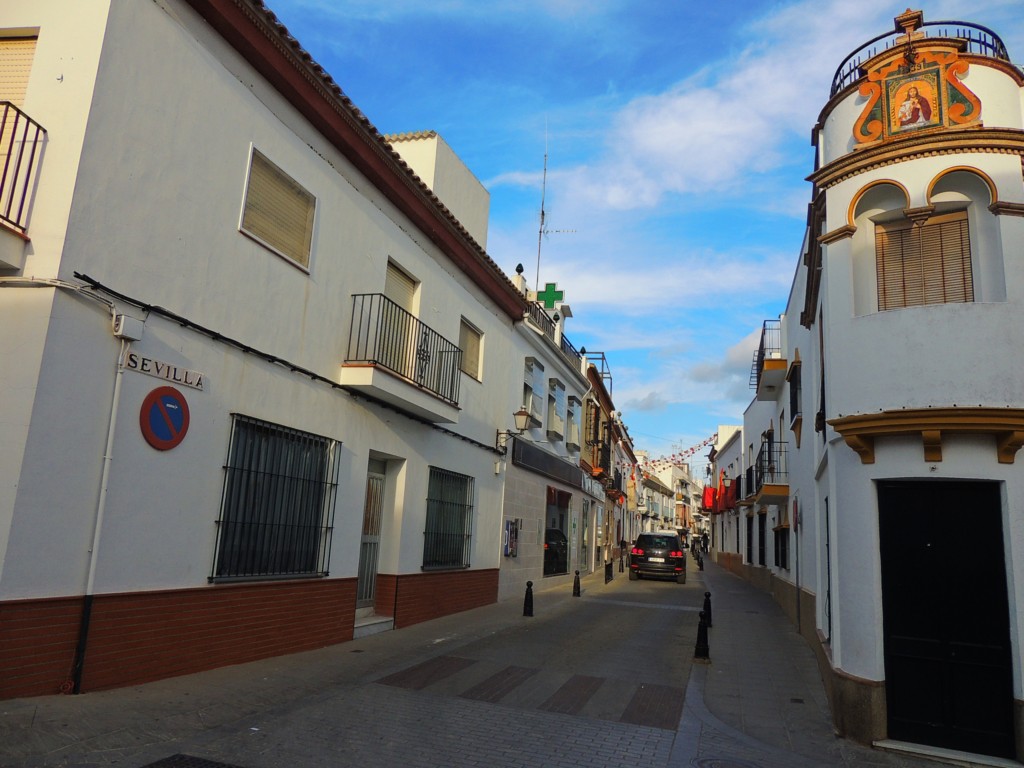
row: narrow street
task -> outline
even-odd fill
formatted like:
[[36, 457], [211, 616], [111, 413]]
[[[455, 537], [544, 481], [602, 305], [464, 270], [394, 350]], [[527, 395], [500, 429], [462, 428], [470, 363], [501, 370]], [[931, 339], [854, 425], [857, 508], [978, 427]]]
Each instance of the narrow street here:
[[[124, 689], [74, 696], [10, 700], [0, 706], [0, 766], [35, 768], [43, 766], [114, 766], [174, 768], [252, 768], [386, 765], [421, 766], [746, 766], [929, 766], [937, 763], [868, 749], [834, 737], [821, 683], [810, 651], [769, 597], [713, 565], [698, 573], [691, 560], [688, 584], [650, 580], [630, 581], [620, 572], [606, 585], [602, 574], [585, 577], [580, 598], [571, 596], [571, 585], [535, 590], [534, 617], [522, 617], [522, 603], [511, 601], [324, 649]], [[710, 664], [694, 663], [693, 652], [705, 590], [714, 593], [713, 626], [709, 631]], [[769, 657], [775, 663], [758, 666], [757, 659]]]

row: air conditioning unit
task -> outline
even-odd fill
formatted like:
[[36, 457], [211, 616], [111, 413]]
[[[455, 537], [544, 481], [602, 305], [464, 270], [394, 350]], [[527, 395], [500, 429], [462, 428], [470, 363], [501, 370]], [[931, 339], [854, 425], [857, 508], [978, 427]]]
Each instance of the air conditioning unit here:
[[113, 320], [113, 333], [115, 337], [132, 341], [136, 341], [141, 339], [144, 331], [144, 322], [135, 318], [122, 314], [116, 314]]

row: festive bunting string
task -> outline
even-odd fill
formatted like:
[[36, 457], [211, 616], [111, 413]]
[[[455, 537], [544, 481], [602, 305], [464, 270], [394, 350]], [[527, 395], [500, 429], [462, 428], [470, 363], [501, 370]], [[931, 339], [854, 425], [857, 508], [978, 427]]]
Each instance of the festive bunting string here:
[[698, 444], [678, 453], [673, 454], [652, 459], [646, 459], [641, 463], [644, 468], [652, 468], [659, 469], [674, 465], [682, 464], [688, 458], [701, 449], [717, 441], [718, 437], [717, 432]]

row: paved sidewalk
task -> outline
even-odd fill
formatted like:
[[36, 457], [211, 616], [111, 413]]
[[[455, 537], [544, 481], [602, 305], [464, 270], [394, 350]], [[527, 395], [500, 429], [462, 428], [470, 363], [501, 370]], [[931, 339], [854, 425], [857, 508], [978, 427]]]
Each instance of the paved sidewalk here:
[[[682, 714], [676, 726], [634, 725], [617, 716], [602, 718], [600, 686], [623, 686], [623, 681], [578, 676], [580, 685], [592, 684], [590, 704], [599, 715], [514, 704], [484, 661], [473, 659], [472, 649], [495, 638], [511, 645], [530, 642], [544, 625], [522, 617], [522, 602], [514, 600], [323, 649], [114, 691], [0, 702], [0, 766], [26, 768], [124, 766], [128, 768], [213, 768], [217, 766], [308, 768], [375, 765], [432, 768], [436, 766], [665, 766], [669, 768], [804, 768], [826, 766], [921, 768], [939, 763], [865, 748], [835, 737], [814, 655], [771, 598], [708, 561], [705, 571], [690, 570], [688, 603], [668, 607], [697, 624], [694, 600], [705, 590], [712, 592], [713, 626], [709, 631], [710, 664], [694, 663], [684, 650]], [[632, 592], [626, 575], [619, 573], [606, 585], [600, 573], [584, 578], [582, 600], [563, 585], [535, 592], [537, 616], [573, 618], [628, 602]], [[385, 683], [389, 677], [468, 658], [488, 679], [488, 687], [478, 683], [466, 693], [472, 670], [447, 670], [443, 682], [416, 690]], [[506, 688], [543, 677], [521, 667], [508, 667]]]

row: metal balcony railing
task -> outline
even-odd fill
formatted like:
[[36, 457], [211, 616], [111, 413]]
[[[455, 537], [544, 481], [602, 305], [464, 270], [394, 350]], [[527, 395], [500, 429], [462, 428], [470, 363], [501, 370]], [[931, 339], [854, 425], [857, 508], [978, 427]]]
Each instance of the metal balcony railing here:
[[11, 102], [0, 100], [0, 221], [21, 233], [26, 234], [31, 201], [46, 133], [44, 128]]
[[368, 363], [378, 365], [404, 378], [451, 404], [458, 405], [462, 351], [458, 345], [445, 338], [382, 294], [358, 294], [353, 296], [352, 321], [346, 363]]
[[781, 356], [781, 320], [766, 320], [763, 324], [759, 347], [753, 356], [749, 384], [752, 389], [757, 389], [764, 366], [764, 359]]
[[555, 323], [545, 310], [542, 303], [536, 302], [530, 302], [528, 306], [528, 316], [543, 332], [553, 343], [555, 339]]
[[779, 485], [788, 485], [788, 456], [786, 443], [764, 440], [754, 466], [754, 482], [755, 492], [759, 492], [766, 484]]
[[554, 321], [547, 313], [542, 302], [531, 302], [528, 306], [527, 315], [533, 323], [539, 327], [547, 338], [558, 348], [564, 357], [578, 369], [582, 359], [582, 354], [576, 350], [567, 337], [563, 333], [560, 339], [556, 340], [556, 325]]
[[574, 364], [578, 371], [582, 358], [582, 356], [580, 352], [576, 350], [567, 337], [563, 334], [560, 341], [560, 348], [563, 355], [565, 357]]
[[[967, 53], [990, 57], [1010, 63], [1010, 59], [1006, 48], [1001, 39], [990, 29], [972, 23], [956, 21], [923, 22], [917, 31], [923, 31], [926, 38], [936, 38], [957, 39], [965, 41]], [[886, 33], [878, 36], [867, 42], [847, 56], [839, 66], [834, 76], [830, 93], [830, 98], [860, 79], [862, 63], [884, 51], [898, 45], [904, 45], [905, 33], [901, 30]]]

